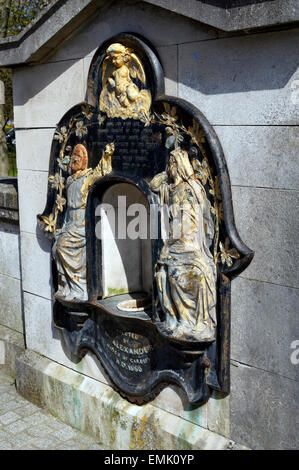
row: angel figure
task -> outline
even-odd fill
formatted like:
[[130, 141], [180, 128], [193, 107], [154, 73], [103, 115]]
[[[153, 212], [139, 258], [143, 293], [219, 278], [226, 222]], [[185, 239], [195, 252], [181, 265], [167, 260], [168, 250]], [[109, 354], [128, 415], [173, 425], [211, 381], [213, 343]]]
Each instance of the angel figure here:
[[85, 214], [88, 192], [94, 182], [99, 178], [112, 171], [111, 158], [114, 152], [114, 143], [106, 145], [100, 161], [95, 169], [88, 168], [88, 154], [86, 148], [81, 144], [75, 145], [70, 163], [73, 174], [67, 180], [66, 188], [67, 194], [67, 207], [64, 222], [62, 228], [55, 233], [55, 241], [52, 250], [53, 257], [56, 263], [58, 274], [58, 289], [55, 295], [56, 298], [71, 301], [79, 300], [84, 301], [88, 300], [86, 274], [86, 247], [85, 224]]
[[138, 86], [131, 80], [136, 78], [145, 86], [146, 79], [143, 67], [139, 59], [133, 51], [133, 50], [119, 43], [115, 43], [110, 45], [106, 51], [106, 56], [103, 63], [102, 86], [102, 90], [100, 96], [100, 107], [101, 111], [106, 113], [108, 117], [120, 117], [123, 119], [129, 118], [140, 119], [149, 118], [149, 112], [151, 104], [151, 95], [149, 90], [145, 89], [139, 90]]

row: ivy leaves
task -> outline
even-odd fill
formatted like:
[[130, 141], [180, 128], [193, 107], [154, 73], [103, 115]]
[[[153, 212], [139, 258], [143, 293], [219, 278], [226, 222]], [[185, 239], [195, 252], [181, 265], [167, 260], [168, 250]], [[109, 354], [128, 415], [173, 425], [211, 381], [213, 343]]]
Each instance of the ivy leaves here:
[[240, 255], [236, 248], [230, 248], [230, 241], [228, 237], [227, 237], [224, 244], [224, 246], [222, 242], [219, 243], [220, 254], [219, 252], [221, 262], [224, 266], [225, 263], [230, 268], [233, 264], [233, 259], [239, 259]]
[[182, 134], [180, 134], [179, 130], [175, 128], [169, 126], [165, 128], [165, 132], [169, 135], [166, 139], [165, 145], [167, 149], [178, 148], [180, 145], [184, 140], [184, 138]]

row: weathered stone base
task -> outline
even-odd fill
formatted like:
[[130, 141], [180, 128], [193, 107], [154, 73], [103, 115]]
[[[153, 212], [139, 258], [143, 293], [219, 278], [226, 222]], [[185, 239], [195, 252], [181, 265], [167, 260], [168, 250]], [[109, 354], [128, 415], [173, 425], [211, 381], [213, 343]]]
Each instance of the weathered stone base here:
[[18, 392], [25, 398], [40, 407], [46, 408], [53, 415], [73, 427], [94, 437], [107, 448], [123, 450], [133, 449], [166, 450], [192, 450], [203, 449], [207, 450], [238, 449], [246, 448], [218, 434], [213, 432], [151, 404], [140, 406], [130, 404], [109, 386], [59, 364], [24, 348], [24, 335], [0, 325], [0, 370], [8, 374], [16, 380]]
[[16, 372], [15, 368], [16, 358], [21, 354], [22, 354], [25, 348], [24, 341], [24, 335], [20, 333], [10, 329], [4, 326], [0, 325], [0, 370], [14, 378], [16, 377]]
[[163, 450], [236, 449], [246, 449], [226, 438], [160, 409], [151, 404], [140, 406], [134, 405], [121, 398], [111, 387], [60, 365], [33, 352], [28, 350], [16, 359], [16, 380], [18, 392], [25, 398], [41, 407], [45, 407], [56, 417], [75, 428], [93, 436], [105, 446], [114, 449], [124, 450], [135, 449]]

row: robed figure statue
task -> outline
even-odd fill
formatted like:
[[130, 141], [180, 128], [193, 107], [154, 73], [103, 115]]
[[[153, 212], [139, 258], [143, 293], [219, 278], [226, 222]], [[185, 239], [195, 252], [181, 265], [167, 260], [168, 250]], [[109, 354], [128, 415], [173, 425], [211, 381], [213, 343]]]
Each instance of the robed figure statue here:
[[88, 193], [90, 188], [97, 179], [112, 171], [111, 158], [114, 151], [114, 143], [106, 145], [101, 160], [95, 169], [88, 168], [88, 154], [86, 148], [81, 144], [77, 144], [74, 148], [70, 163], [73, 174], [68, 177], [66, 185], [67, 199], [67, 207], [63, 225], [61, 229], [57, 230], [55, 234], [55, 242], [52, 249], [53, 258], [55, 260], [58, 273], [58, 289], [55, 295], [56, 298], [71, 301], [86, 301], [88, 298], [86, 276], [86, 246], [85, 223], [85, 213]]
[[166, 171], [158, 174], [151, 180], [150, 187], [152, 191], [159, 194], [159, 201], [162, 206], [166, 206], [169, 220], [169, 236], [164, 239], [163, 246], [157, 263], [155, 276], [159, 300], [157, 311], [159, 318], [157, 325], [161, 332], [175, 340], [191, 342], [206, 341], [211, 341], [215, 340], [216, 322], [216, 266], [209, 248], [212, 244], [214, 233], [214, 224], [211, 214], [211, 206], [204, 188], [195, 175], [187, 151], [177, 148], [170, 153]]

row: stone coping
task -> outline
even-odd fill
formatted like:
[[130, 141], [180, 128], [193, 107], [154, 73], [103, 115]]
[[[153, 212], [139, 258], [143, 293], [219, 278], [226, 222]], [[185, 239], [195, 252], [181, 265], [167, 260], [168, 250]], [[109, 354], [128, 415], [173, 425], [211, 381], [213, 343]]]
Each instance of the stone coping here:
[[17, 178], [4, 178], [0, 177], [0, 225], [1, 227], [1, 222], [10, 223], [15, 225], [19, 223], [18, 195]]
[[[86, 21], [103, 9], [108, 9], [114, 2], [110, 0], [53, 0], [51, 4], [40, 13], [35, 20], [18, 35], [0, 40], [0, 66], [12, 66], [24, 63], [38, 62], [60, 45], [63, 39], [70, 36]], [[295, 0], [210, 0], [190, 0], [183, 2], [179, 0], [142, 0], [145, 2], [227, 32], [239, 31], [284, 25], [290, 23], [295, 23], [299, 21], [299, 2]]]

